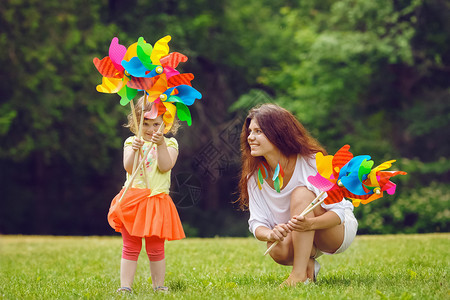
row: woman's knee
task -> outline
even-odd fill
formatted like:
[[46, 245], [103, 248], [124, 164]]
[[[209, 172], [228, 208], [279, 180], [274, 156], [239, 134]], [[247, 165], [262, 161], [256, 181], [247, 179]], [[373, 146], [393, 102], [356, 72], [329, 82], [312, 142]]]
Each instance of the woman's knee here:
[[273, 260], [277, 263], [283, 265], [292, 265], [292, 255], [290, 255], [289, 251], [290, 250], [285, 247], [284, 246], [279, 244], [271, 250], [270, 254]]
[[306, 206], [310, 204], [311, 202], [315, 197], [314, 193], [306, 188], [307, 187], [301, 186], [303, 187], [298, 187], [293, 190], [291, 198], [291, 209], [295, 209], [299, 206]]

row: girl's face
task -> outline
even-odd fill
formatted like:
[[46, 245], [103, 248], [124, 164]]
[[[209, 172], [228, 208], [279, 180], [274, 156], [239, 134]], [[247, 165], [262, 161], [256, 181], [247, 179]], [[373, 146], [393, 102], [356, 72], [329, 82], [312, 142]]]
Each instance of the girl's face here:
[[163, 121], [163, 116], [161, 115], [154, 119], [146, 119], [144, 118], [142, 130], [142, 136], [145, 141], [150, 141], [153, 135], [153, 133], [157, 132], [161, 125]]
[[269, 140], [260, 128], [256, 119], [252, 119], [249, 126], [249, 134], [247, 140], [251, 150], [251, 155], [255, 157], [258, 156], [266, 156], [272, 153], [277, 153], [277, 148]]

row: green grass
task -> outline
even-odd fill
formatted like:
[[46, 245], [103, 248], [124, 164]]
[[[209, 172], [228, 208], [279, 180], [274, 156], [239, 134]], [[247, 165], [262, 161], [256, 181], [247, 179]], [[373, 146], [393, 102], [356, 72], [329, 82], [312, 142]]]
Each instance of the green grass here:
[[397, 299], [450, 299], [449, 287], [447, 275], [449, 268], [450, 234], [358, 236], [350, 248], [342, 254], [318, 258], [322, 266], [317, 283], [293, 288], [277, 288], [288, 275], [291, 268], [278, 265], [268, 257], [263, 257], [264, 244], [252, 238], [220, 238], [204, 239], [190, 238], [166, 243], [167, 274], [166, 283], [172, 292], [165, 294], [154, 294], [151, 285], [148, 260], [143, 251], [140, 257], [132, 295], [118, 295], [114, 292], [119, 286], [119, 268], [122, 243], [120, 237], [58, 237], [36, 236], [0, 236], [0, 299], [113, 299], [117, 298], [138, 299], [160, 298], [169, 299]]

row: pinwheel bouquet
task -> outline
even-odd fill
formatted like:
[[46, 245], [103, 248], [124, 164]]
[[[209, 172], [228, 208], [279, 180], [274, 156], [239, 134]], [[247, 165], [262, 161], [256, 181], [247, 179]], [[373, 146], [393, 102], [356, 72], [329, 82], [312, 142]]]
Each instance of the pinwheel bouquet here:
[[[360, 203], [367, 204], [382, 197], [384, 192], [393, 195], [396, 190], [396, 184], [389, 179], [397, 175], [405, 175], [408, 173], [401, 171], [384, 171], [391, 167], [395, 160], [390, 160], [383, 163], [372, 169], [374, 163], [369, 155], [354, 156], [349, 150], [350, 146], [346, 145], [337, 151], [335, 155], [330, 155], [324, 156], [320, 151], [316, 155], [316, 160], [317, 174], [314, 176], [309, 176], [308, 181], [314, 186], [322, 191], [309, 205], [300, 215], [304, 216], [313, 210], [322, 203], [328, 204], [337, 203], [346, 198], [350, 199], [355, 207], [359, 207]], [[270, 252], [277, 243], [276, 241], [267, 250], [264, 255]], [[328, 196], [319, 200], [326, 192]]]
[[191, 73], [182, 74], [176, 70], [180, 62], [186, 62], [188, 58], [184, 55], [177, 52], [169, 53], [168, 41], [172, 40], [170, 36], [165, 36], [152, 45], [148, 43], [141, 37], [134, 43], [127, 48], [120, 44], [117, 36], [112, 39], [109, 50], [109, 55], [101, 59], [93, 58], [94, 65], [103, 77], [101, 84], [97, 86], [97, 91], [103, 93], [116, 93], [121, 97], [120, 104], [124, 106], [129, 103], [133, 107], [133, 99], [139, 91], [143, 91], [148, 101], [154, 103], [153, 108], [165, 111], [163, 117], [165, 125], [165, 132], [169, 131], [176, 115], [182, 121], [186, 121], [190, 127], [192, 121], [188, 106], [192, 105], [196, 99], [201, 99], [202, 95], [190, 85], [194, 77]]
[[[127, 48], [119, 43], [119, 38], [113, 37], [109, 49], [109, 55], [102, 59], [94, 58], [93, 63], [102, 76], [102, 83], [96, 87], [97, 91], [103, 93], [116, 93], [121, 97], [120, 104], [124, 106], [130, 103], [134, 123], [139, 132], [137, 136], [140, 138], [144, 114], [143, 113], [138, 127], [133, 101], [140, 90], [144, 93], [143, 108], [146, 101], [152, 103], [151, 111], [145, 115], [151, 119], [163, 114], [163, 123], [160, 129], [167, 133], [173, 125], [176, 116], [181, 121], [186, 121], [189, 127], [192, 123], [191, 115], [188, 106], [192, 105], [196, 99], [201, 99], [202, 95], [190, 85], [195, 75], [188, 73], [183, 74], [176, 70], [180, 62], [186, 62], [188, 58], [183, 54], [176, 52], [169, 53], [169, 46], [170, 36], [165, 36], [157, 41], [153, 46], [146, 42], [142, 36], [134, 43]], [[119, 201], [122, 200], [144, 162], [152, 146], [144, 153], [136, 153], [133, 173]], [[143, 158], [137, 163], [140, 154]]]
[[345, 144], [334, 156], [330, 155], [325, 156], [321, 153], [316, 153], [316, 164], [318, 172], [315, 176], [308, 177], [308, 181], [320, 190], [327, 193], [327, 197], [323, 201], [327, 204], [341, 202], [344, 197], [350, 199], [355, 207], [358, 207], [360, 203], [365, 204], [382, 197], [384, 191], [391, 195], [395, 194], [396, 186], [389, 178], [398, 175], [405, 175], [408, 173], [401, 171], [384, 171], [392, 166], [395, 160], [390, 160], [383, 163], [372, 169], [374, 163], [369, 155], [354, 156], [349, 150], [350, 146]]

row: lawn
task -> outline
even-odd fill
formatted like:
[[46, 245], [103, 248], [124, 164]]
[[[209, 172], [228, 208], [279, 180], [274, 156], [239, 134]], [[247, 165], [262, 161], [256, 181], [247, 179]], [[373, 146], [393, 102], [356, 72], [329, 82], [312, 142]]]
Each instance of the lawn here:
[[148, 260], [143, 251], [140, 257], [132, 295], [119, 295], [114, 292], [119, 286], [119, 270], [121, 250], [121, 237], [0, 236], [0, 299], [113, 299], [117, 298], [138, 299], [160, 298], [169, 299], [397, 299], [450, 299], [450, 293], [447, 275], [449, 269], [450, 234], [358, 236], [350, 248], [343, 254], [319, 257], [322, 268], [316, 283], [292, 288], [277, 288], [288, 275], [291, 268], [278, 265], [269, 258], [262, 255], [265, 249], [264, 244], [252, 238], [211, 238], [207, 239], [191, 238], [166, 243], [167, 274], [166, 283], [170, 289], [170, 294], [156, 294], [152, 291]]

